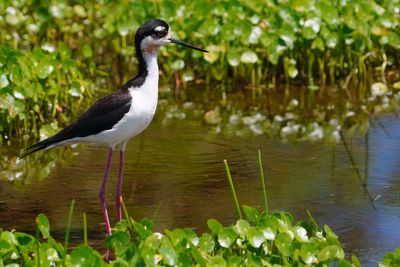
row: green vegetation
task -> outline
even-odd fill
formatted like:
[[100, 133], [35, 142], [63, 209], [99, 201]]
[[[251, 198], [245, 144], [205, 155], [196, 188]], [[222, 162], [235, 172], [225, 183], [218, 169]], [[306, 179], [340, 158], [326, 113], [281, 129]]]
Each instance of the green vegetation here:
[[[322, 0], [286, 1], [278, 4], [271, 1], [219, 1], [210, 5], [209, 0], [193, 1], [98, 1], [94, 2], [76, 1], [69, 3], [62, 1], [42, 1], [23, 0], [19, 1], [1, 1], [0, 6], [0, 107], [0, 132], [6, 137], [31, 133], [47, 135], [59, 127], [55, 124], [50, 124], [55, 118], [63, 125], [92, 102], [92, 97], [114, 89], [134, 73], [135, 64], [130, 61], [134, 54], [133, 35], [138, 26], [147, 19], [154, 17], [164, 18], [170, 22], [174, 35], [180, 38], [205, 47], [211, 52], [204, 55], [195, 51], [173, 48], [162, 50], [160, 59], [163, 83], [175, 83], [178, 93], [180, 86], [190, 82], [213, 87], [217, 82], [224, 99], [226, 91], [238, 92], [248, 87], [253, 95], [264, 95], [265, 90], [274, 89], [281, 83], [304, 83], [312, 91], [329, 84], [342, 84], [346, 89], [351, 81], [365, 85], [373, 81], [379, 81], [381, 87], [397, 89], [400, 85], [395, 83], [400, 78], [390, 71], [397, 67], [400, 44], [399, 1], [326, 1]], [[362, 99], [370, 94], [369, 89], [356, 93]]]
[[339, 261], [340, 266], [353, 266], [347, 261], [343, 259], [345, 255], [337, 237], [327, 225], [323, 230], [311, 222], [298, 222], [294, 225], [292, 216], [284, 212], [274, 212], [270, 214], [260, 213], [255, 209], [247, 206], [243, 206], [247, 219], [240, 219], [233, 225], [225, 227], [213, 218], [207, 222], [211, 232], [198, 235], [190, 229], [165, 230], [164, 234], [153, 231], [153, 223], [148, 220], [135, 221], [131, 218], [127, 220], [123, 220], [115, 226], [113, 234], [105, 239], [105, 246], [112, 251], [113, 259], [108, 263], [103, 261], [101, 253], [84, 244], [77, 246], [69, 253], [66, 248], [51, 237], [49, 222], [46, 216], [40, 213], [36, 221], [39, 232], [36, 237], [25, 233], [0, 230], [0, 267], [12, 264], [16, 266], [58, 266], [62, 263], [66, 266], [188, 266], [197, 265], [201, 266], [253, 266], [277, 265], [292, 266], [298, 264], [316, 265], [320, 266]]

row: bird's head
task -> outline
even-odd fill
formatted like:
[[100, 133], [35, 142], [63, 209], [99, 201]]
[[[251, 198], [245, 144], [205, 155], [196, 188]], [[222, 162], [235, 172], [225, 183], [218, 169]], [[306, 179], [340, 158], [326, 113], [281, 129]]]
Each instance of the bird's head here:
[[200, 51], [205, 52], [209, 52], [201, 48], [196, 47], [187, 43], [176, 39], [170, 36], [168, 24], [164, 21], [160, 19], [153, 19], [144, 23], [137, 31], [135, 37], [135, 41], [136, 49], [140, 49], [140, 51], [150, 53], [156, 52], [158, 48], [169, 43], [173, 43], [194, 49]]

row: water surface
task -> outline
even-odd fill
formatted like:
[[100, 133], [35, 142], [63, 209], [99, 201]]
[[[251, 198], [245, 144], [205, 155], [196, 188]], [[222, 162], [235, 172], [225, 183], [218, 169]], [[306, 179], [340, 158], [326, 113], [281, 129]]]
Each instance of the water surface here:
[[[380, 119], [381, 125], [371, 128], [366, 136], [361, 135], [346, 139], [347, 148], [341, 143], [334, 145], [307, 142], [285, 143], [278, 140], [268, 140], [263, 136], [235, 137], [222, 133], [217, 134], [200, 120], [179, 120], [165, 126], [160, 115], [145, 132], [131, 141], [127, 146], [123, 195], [130, 214], [138, 220], [145, 217], [155, 220], [157, 230], [161, 231], [166, 228], [189, 227], [201, 232], [207, 230], [206, 222], [208, 218], [214, 218], [226, 224], [234, 223], [236, 219], [234, 207], [222, 160], [227, 158], [235, 182], [240, 203], [261, 207], [263, 202], [257, 159], [257, 149], [261, 148], [267, 183], [268, 197], [270, 209], [290, 211], [296, 220], [307, 219], [306, 209], [308, 209], [320, 225], [328, 224], [339, 236], [347, 255], [356, 254], [366, 266], [378, 260], [386, 252], [400, 246], [400, 136], [400, 122], [395, 116], [389, 115]], [[54, 233], [59, 239], [63, 237], [69, 205], [72, 199], [76, 199], [75, 215], [73, 223], [73, 238], [82, 239], [81, 213], [86, 212], [88, 217], [89, 235], [93, 245], [100, 247], [104, 231], [102, 215], [98, 200], [98, 194], [107, 156], [107, 149], [103, 147], [81, 146], [72, 151], [78, 153], [63, 164], [57, 164], [52, 168], [47, 178], [41, 181], [31, 180], [28, 185], [18, 186], [5, 180], [0, 180], [0, 224], [3, 229], [33, 230], [35, 216], [40, 213], [48, 215]], [[115, 153], [108, 191], [108, 203], [111, 220], [115, 221], [114, 197], [119, 153]], [[43, 159], [48, 153], [59, 153], [60, 148], [39, 154], [33, 160], [39, 167], [50, 164]], [[3, 153], [11, 154], [19, 149], [3, 147]], [[348, 155], [352, 156], [355, 166]]]

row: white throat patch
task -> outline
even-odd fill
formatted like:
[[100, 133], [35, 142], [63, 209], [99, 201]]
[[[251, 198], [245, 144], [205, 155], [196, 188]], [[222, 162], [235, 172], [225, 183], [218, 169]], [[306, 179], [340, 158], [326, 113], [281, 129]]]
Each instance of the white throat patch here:
[[141, 43], [141, 50], [144, 52], [151, 53], [155, 53], [158, 49], [160, 47], [170, 42], [167, 38], [154, 39], [152, 36], [148, 36], [144, 38]]

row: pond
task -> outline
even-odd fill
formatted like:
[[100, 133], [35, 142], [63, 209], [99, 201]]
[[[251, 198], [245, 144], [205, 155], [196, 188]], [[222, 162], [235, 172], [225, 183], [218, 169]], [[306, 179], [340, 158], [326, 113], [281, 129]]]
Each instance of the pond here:
[[[234, 223], [237, 218], [223, 164], [223, 158], [228, 160], [240, 203], [262, 208], [263, 198], [256, 152], [261, 149], [267, 185], [270, 210], [285, 210], [293, 214], [296, 220], [307, 220], [307, 208], [321, 226], [326, 223], [338, 234], [348, 256], [354, 254], [367, 266], [380, 259], [384, 253], [399, 246], [400, 230], [398, 226], [400, 222], [400, 122], [394, 114], [388, 114], [378, 118], [366, 134], [346, 136], [336, 144], [320, 142], [290, 142], [258, 135], [233, 136], [198, 119], [176, 119], [165, 123], [165, 113], [161, 109], [149, 128], [141, 135], [133, 139], [127, 146], [123, 194], [129, 213], [136, 219], [149, 218], [155, 220], [157, 231], [179, 227], [188, 227], [200, 232], [207, 231], [207, 219], [214, 218], [226, 224]], [[73, 222], [73, 239], [82, 240], [82, 213], [87, 212], [89, 237], [93, 246], [100, 248], [104, 232], [104, 226], [98, 196], [108, 150], [104, 147], [82, 146], [72, 149], [55, 149], [27, 158], [25, 171], [12, 172], [12, 167], [5, 165], [15, 161], [16, 152], [24, 145], [2, 146], [1, 151], [8, 161], [2, 162], [4, 176], [0, 181], [0, 224], [2, 228], [33, 232], [34, 219], [38, 213], [44, 213], [49, 217], [54, 236], [62, 239], [65, 231], [66, 218], [71, 200], [76, 198], [75, 215]], [[116, 182], [118, 154], [115, 154], [108, 190], [108, 202], [110, 218], [115, 221], [116, 215], [114, 201]], [[8, 181], [4, 177], [8, 172]]]

